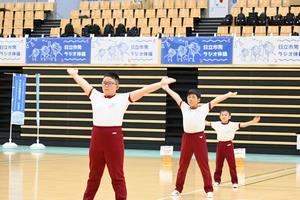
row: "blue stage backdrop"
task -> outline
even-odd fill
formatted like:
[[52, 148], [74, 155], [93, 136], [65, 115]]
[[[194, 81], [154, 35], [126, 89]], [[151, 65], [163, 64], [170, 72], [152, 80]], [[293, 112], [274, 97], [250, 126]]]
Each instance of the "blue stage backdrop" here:
[[162, 38], [162, 47], [161, 60], [162, 64], [232, 64], [232, 55], [233, 37], [170, 37], [166, 38]]
[[26, 63], [29, 64], [42, 63], [40, 64], [52, 63], [56, 63], [61, 64], [59, 63], [82, 64], [90, 64], [91, 42], [91, 38], [27, 38], [26, 43]]

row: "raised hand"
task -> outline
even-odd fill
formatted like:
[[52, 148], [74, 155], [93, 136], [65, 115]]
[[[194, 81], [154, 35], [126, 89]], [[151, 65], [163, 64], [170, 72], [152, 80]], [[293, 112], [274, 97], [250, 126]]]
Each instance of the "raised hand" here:
[[168, 85], [172, 83], [176, 82], [176, 79], [168, 77], [163, 77], [160, 82], [161, 83], [161, 87], [163, 88]]
[[231, 92], [231, 91], [223, 95], [218, 96], [210, 102], [211, 108], [215, 107], [217, 104], [229, 98], [237, 95], [237, 92]]
[[72, 77], [78, 74], [78, 69], [70, 68], [67, 69], [68, 74], [72, 76]]
[[160, 82], [155, 83], [145, 86], [142, 88], [131, 92], [130, 95], [131, 100], [134, 102], [138, 100], [144, 96], [145, 95], [155, 91], [163, 87], [176, 81], [175, 79], [167, 77], [163, 77]]
[[166, 91], [176, 102], [179, 106], [182, 101], [182, 100], [179, 94], [178, 94], [170, 88], [169, 89], [169, 84], [176, 82], [176, 79], [167, 77], [163, 77], [161, 80], [160, 84], [162, 89]]
[[230, 92], [232, 91], [229, 92], [226, 94], [230, 97], [238, 95], [237, 94], [237, 92]]
[[253, 119], [254, 122], [257, 123], [260, 121], [261, 117], [259, 116], [255, 116]]
[[256, 116], [251, 120], [246, 122], [240, 123], [240, 127], [243, 128], [254, 125], [260, 121], [260, 116]]
[[166, 91], [167, 90], [169, 89], [169, 85], [168, 84], [164, 84], [163, 86], [162, 84], [162, 89]]
[[78, 69], [70, 68], [68, 68], [67, 71], [68, 73], [75, 81], [83, 90], [87, 96], [89, 96], [91, 91], [93, 87], [83, 78], [79, 75], [78, 74]]

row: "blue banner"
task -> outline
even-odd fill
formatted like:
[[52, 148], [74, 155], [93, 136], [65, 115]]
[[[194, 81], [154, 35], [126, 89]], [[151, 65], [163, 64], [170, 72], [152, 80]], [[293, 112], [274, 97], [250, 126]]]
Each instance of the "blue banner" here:
[[11, 120], [11, 124], [22, 125], [24, 124], [25, 110], [25, 105], [26, 85], [26, 75], [22, 74], [13, 74], [12, 95]]
[[167, 38], [162, 38], [161, 63], [164, 64], [232, 64], [232, 55], [233, 37], [169, 37]]
[[60, 64], [64, 63], [75, 64], [90, 64], [91, 44], [91, 38], [27, 38], [26, 43], [26, 64], [42, 63], [40, 64], [47, 63], [56, 63]]
[[39, 106], [39, 102], [40, 98], [39, 100], [40, 86], [40, 74], [36, 74], [36, 118], [37, 126], [41, 125], [40, 124], [40, 119]]

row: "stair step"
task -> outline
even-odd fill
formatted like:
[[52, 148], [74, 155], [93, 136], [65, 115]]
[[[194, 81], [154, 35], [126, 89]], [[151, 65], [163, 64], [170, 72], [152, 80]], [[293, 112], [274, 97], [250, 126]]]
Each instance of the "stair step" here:
[[221, 22], [209, 22], [205, 23], [207, 22], [202, 22], [200, 21], [197, 25], [196, 23], [196, 27], [198, 25], [213, 26], [218, 26], [222, 24]]
[[42, 27], [34, 29], [34, 31], [50, 31], [51, 29], [51, 27], [47, 27], [41, 28]]
[[42, 20], [42, 24], [59, 24], [61, 20], [55, 21], [48, 20], [44, 20], [43, 22]]
[[214, 33], [207, 32], [203, 32], [199, 33], [200, 32], [194, 32], [193, 30], [192, 35], [192, 36], [196, 36], [196, 33], [198, 33], [198, 36], [214, 36]]
[[222, 22], [223, 20], [223, 18], [200, 18], [200, 21], [205, 22]]
[[193, 28], [192, 32], [199, 33], [207, 33], [212, 34], [216, 32], [216, 31], [200, 30], [194, 30]]
[[194, 26], [195, 27], [208, 28], [214, 28], [220, 26], [218, 25], [212, 24], [200, 23]]
[[39, 38], [41, 38], [41, 35], [30, 35], [30, 37]]
[[45, 20], [41, 25], [41, 26], [35, 28], [31, 34], [30, 33], [30, 37], [42, 37], [43, 34], [44, 36], [45, 37], [49, 37], [51, 28], [58, 27], [60, 27], [60, 21], [62, 20]]
[[223, 20], [225, 18], [220, 17], [222, 18], [202, 18], [200, 19], [209, 20]]
[[56, 19], [52, 20], [54, 19], [50, 19], [46, 21], [49, 22], [60, 22], [61, 20], [60, 19]]
[[197, 31], [204, 32], [202, 31], [211, 32], [216, 32], [217, 31], [217, 27], [213, 28], [203, 28], [195, 27], [194, 30]]
[[61, 25], [59, 24], [43, 24], [42, 27], [59, 27]]
[[43, 24], [46, 25], [59, 25], [60, 23], [61, 22], [55, 23], [50, 23], [47, 22]]
[[[42, 37], [42, 35], [40, 34], [31, 34], [30, 37]], [[44, 37], [49, 37], [51, 35], [47, 34], [44, 34]]]
[[47, 36], [45, 35], [50, 35], [50, 33], [32, 33], [29, 35], [39, 35], [41, 38], [42, 35]]
[[34, 30], [33, 33], [40, 34], [46, 34], [50, 32], [49, 30]]
[[41, 29], [37, 30], [34, 30], [33, 33], [39, 33], [43, 34], [46, 33], [50, 33], [50, 29]]
[[224, 20], [206, 20], [201, 18], [199, 21], [205, 23], [220, 23]]
[[198, 35], [199, 36], [214, 36], [217, 31], [218, 26], [219, 26], [222, 24], [223, 18], [200, 18], [200, 19], [195, 21], [194, 27], [192, 33], [192, 34], [194, 37], [197, 33]]

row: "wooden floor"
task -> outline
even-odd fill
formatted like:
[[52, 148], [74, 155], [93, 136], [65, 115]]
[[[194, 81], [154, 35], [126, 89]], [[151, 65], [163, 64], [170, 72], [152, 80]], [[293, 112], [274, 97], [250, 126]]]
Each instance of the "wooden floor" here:
[[[0, 200], [80, 200], [85, 189], [88, 172], [88, 155], [56, 154], [35, 154], [18, 152], [14, 153], [0, 152]], [[294, 163], [250, 162], [246, 162], [244, 167], [238, 168], [238, 175], [241, 186], [236, 190], [232, 190], [227, 165], [224, 168], [222, 185], [214, 193], [214, 200], [272, 200], [290, 200], [300, 199], [300, 166]], [[128, 194], [128, 200], [156, 200], [173, 199], [168, 195], [173, 191], [178, 165], [178, 159], [173, 159], [169, 166], [163, 164], [161, 158], [153, 158], [126, 156], [125, 163], [125, 171]], [[202, 186], [202, 178], [194, 159], [190, 166], [183, 193], [180, 199], [187, 200], [206, 199]], [[114, 195], [107, 169], [95, 199], [108, 200], [114, 200]], [[211, 171], [213, 171], [215, 166], [213, 159], [210, 163]]]

